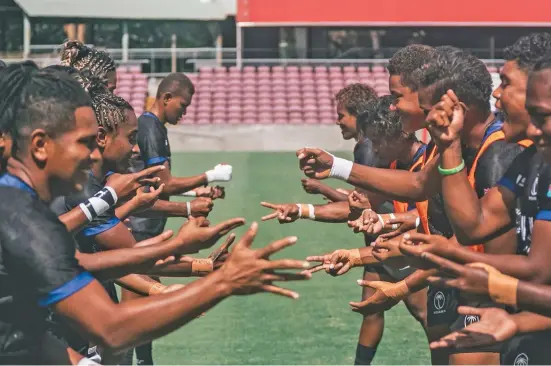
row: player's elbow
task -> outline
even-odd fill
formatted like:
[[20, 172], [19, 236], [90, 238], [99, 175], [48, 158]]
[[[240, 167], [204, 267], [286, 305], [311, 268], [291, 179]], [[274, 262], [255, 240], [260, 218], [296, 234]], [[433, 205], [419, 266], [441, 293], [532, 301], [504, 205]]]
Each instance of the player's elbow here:
[[421, 171], [414, 174], [414, 179], [411, 180], [412, 184], [411, 195], [410, 199], [417, 202], [423, 201], [428, 199], [430, 195], [429, 193], [428, 180], [428, 176], [425, 171]]

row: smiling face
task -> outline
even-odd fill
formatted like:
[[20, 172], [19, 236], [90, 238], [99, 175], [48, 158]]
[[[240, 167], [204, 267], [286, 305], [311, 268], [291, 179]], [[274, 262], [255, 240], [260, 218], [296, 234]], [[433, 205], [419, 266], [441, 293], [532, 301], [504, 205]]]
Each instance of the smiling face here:
[[419, 106], [418, 93], [413, 91], [409, 87], [402, 85], [400, 75], [391, 75], [389, 81], [389, 86], [391, 94], [395, 99], [395, 105], [396, 109], [400, 115], [405, 133], [414, 132], [423, 128], [424, 126], [425, 115]]
[[104, 161], [109, 167], [110, 170], [120, 173], [125, 173], [131, 165], [132, 160], [136, 158], [139, 154], [139, 150], [137, 142], [138, 123], [134, 111], [126, 108], [125, 113], [126, 122], [120, 125], [113, 131], [105, 133], [105, 142], [102, 156]]
[[513, 60], [506, 62], [500, 72], [501, 83], [498, 88], [494, 90], [493, 96], [496, 100], [496, 107], [504, 112], [505, 118], [503, 129], [507, 140], [511, 142], [519, 141], [526, 138], [527, 129], [530, 125], [530, 117], [525, 107], [526, 97], [526, 91], [528, 79], [528, 73], [520, 68], [517, 62]]
[[348, 140], [356, 138], [357, 134], [357, 120], [356, 116], [352, 115], [343, 105], [337, 105], [337, 118], [336, 124], [340, 127], [343, 139]]
[[529, 78], [526, 96], [526, 109], [529, 113], [531, 118], [531, 124], [528, 129], [528, 137], [533, 140], [538, 150], [542, 155], [547, 163], [551, 163], [551, 73], [551, 69], [545, 69], [532, 73]]

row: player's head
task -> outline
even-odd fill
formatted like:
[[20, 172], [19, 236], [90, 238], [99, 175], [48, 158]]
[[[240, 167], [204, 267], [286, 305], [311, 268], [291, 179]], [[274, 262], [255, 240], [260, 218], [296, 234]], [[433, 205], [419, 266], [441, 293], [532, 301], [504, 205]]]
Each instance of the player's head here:
[[130, 166], [132, 158], [136, 158], [139, 153], [139, 149], [137, 143], [137, 137], [138, 125], [136, 116], [132, 107], [128, 102], [107, 90], [100, 80], [90, 75], [80, 73], [73, 76], [89, 94], [92, 99], [92, 104], [98, 125], [97, 144], [101, 153], [101, 157], [106, 168], [114, 172], [125, 173]]
[[505, 117], [505, 122], [503, 128], [506, 138], [510, 141], [519, 141], [526, 137], [526, 131], [530, 123], [530, 117], [525, 108], [526, 94], [526, 89], [529, 72], [533, 69], [536, 63], [542, 59], [545, 54], [551, 51], [551, 35], [547, 33], [534, 33], [527, 36], [522, 37], [509, 47], [505, 48], [504, 53], [505, 63], [500, 71], [501, 83], [498, 88], [494, 90], [493, 95], [496, 99], [496, 107], [502, 111]]
[[187, 107], [191, 104], [195, 89], [191, 80], [184, 73], [171, 73], [162, 80], [158, 88], [156, 99], [156, 104], [164, 111], [164, 120], [170, 124], [174, 125], [177, 124], [186, 113]]
[[94, 148], [97, 125], [90, 98], [77, 82], [65, 73], [49, 70], [40, 70], [33, 62], [28, 62], [13, 64], [0, 71], [0, 117], [1, 129], [12, 137], [13, 144], [11, 151], [11, 158], [24, 165], [29, 175], [37, 175], [47, 186], [51, 197], [64, 195], [75, 190], [87, 180], [87, 171], [92, 163], [90, 155]]
[[484, 63], [473, 55], [461, 51], [447, 52], [437, 51], [436, 57], [427, 65], [420, 69], [418, 98], [421, 109], [427, 114], [432, 108], [449, 89], [453, 90], [461, 102], [465, 103], [473, 116], [477, 116], [478, 121], [472, 121], [477, 123], [487, 118], [491, 114], [490, 101], [490, 97], [492, 90], [492, 82], [491, 77]]
[[113, 92], [116, 88], [116, 72], [115, 63], [108, 53], [91, 48], [78, 41], [69, 41], [64, 43], [61, 58], [62, 65], [66, 66], [70, 66], [80, 71], [86, 69], [90, 71], [94, 76], [104, 80], [109, 90]]
[[404, 132], [403, 125], [401, 121], [400, 115], [394, 105], [394, 97], [387, 95], [370, 101], [366, 111], [359, 115], [357, 119], [358, 129], [362, 135], [367, 137], [372, 141], [374, 154], [386, 161], [391, 161], [399, 159], [404, 148], [409, 148], [411, 145], [406, 143], [416, 141], [414, 133], [408, 133]]
[[435, 49], [429, 46], [417, 44], [413, 44], [405, 47], [396, 52], [389, 61], [388, 70], [390, 75], [389, 82], [390, 93], [396, 98], [396, 107], [400, 115], [405, 131], [412, 132], [423, 128], [424, 121], [425, 117], [422, 110], [420, 109], [416, 89], [417, 84], [415, 71], [431, 61], [435, 54]]
[[358, 136], [356, 121], [358, 116], [365, 111], [369, 102], [377, 97], [377, 95], [373, 88], [365, 84], [355, 83], [347, 86], [340, 90], [335, 96], [337, 113], [338, 118], [336, 123], [341, 129], [342, 136], [346, 140], [357, 138]]
[[547, 54], [535, 65], [529, 75], [526, 94], [526, 103], [525, 107], [531, 118], [531, 123], [527, 130], [527, 134], [534, 142], [538, 150], [543, 156], [547, 163], [551, 163], [551, 54]]

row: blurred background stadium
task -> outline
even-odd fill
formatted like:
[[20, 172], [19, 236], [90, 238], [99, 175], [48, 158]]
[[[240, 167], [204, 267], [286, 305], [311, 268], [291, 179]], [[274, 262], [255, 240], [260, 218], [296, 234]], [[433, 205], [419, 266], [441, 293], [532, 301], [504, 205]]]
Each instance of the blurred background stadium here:
[[[386, 61], [396, 50], [408, 44], [451, 45], [467, 49], [485, 61], [496, 82], [503, 48], [524, 35], [551, 27], [551, 2], [542, 0], [463, 0], [453, 3], [434, 0], [186, 0], [0, 0], [0, 58], [9, 63], [31, 58], [41, 65], [58, 64], [60, 44], [67, 39], [77, 39], [109, 52], [118, 64], [116, 93], [130, 101], [139, 115], [147, 109], [162, 77], [171, 72], [186, 72], [195, 83], [197, 92], [181, 125], [170, 128], [171, 146], [174, 152], [173, 165], [177, 174], [196, 174], [222, 160], [234, 166], [234, 179], [228, 186], [228, 199], [217, 203], [212, 217], [213, 221], [236, 216], [257, 220], [266, 211], [258, 205], [261, 200], [280, 202], [323, 202], [318, 198], [307, 196], [302, 190], [293, 151], [307, 144], [350, 155], [353, 141], [344, 142], [335, 123], [334, 93], [349, 83], [360, 82], [373, 86], [379, 94], [388, 94], [388, 76], [385, 69]], [[158, 364], [352, 364], [361, 317], [349, 311], [347, 301], [359, 299], [360, 291], [355, 284], [358, 272], [338, 279], [318, 275], [312, 281], [294, 286], [300, 290], [301, 299], [295, 302], [268, 296], [232, 299], [181, 330], [155, 343], [155, 359]], [[291, 225], [262, 224], [258, 244], [286, 235], [298, 235], [299, 243], [289, 251], [298, 258], [343, 247], [357, 247], [362, 241], [341, 225], [298, 222]], [[380, 364], [417, 364], [429, 362], [425, 338], [421, 329], [400, 305], [387, 314], [386, 334], [374, 362]], [[171, 228], [176, 228], [179, 221], [171, 220]]]

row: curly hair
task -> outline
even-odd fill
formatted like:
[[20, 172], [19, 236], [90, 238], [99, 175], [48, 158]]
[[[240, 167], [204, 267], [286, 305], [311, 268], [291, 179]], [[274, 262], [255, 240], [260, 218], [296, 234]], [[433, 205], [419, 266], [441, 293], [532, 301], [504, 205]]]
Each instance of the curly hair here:
[[390, 59], [387, 68], [390, 75], [400, 75], [402, 84], [413, 89], [417, 83], [414, 71], [429, 63], [435, 56], [436, 52], [434, 48], [430, 46], [419, 44], [413, 44], [405, 47], [396, 52]]
[[540, 58], [540, 60], [534, 65], [533, 70], [535, 72], [544, 70], [549, 69], [551, 68], [551, 52]]
[[26, 145], [26, 140], [31, 132], [37, 128], [44, 129], [52, 137], [70, 130], [74, 127], [75, 117], [74, 113], [77, 108], [91, 106], [91, 99], [82, 89], [75, 80], [65, 73], [54, 70], [39, 69], [36, 64], [30, 61], [19, 63], [14, 63], [0, 70], [0, 131], [8, 133], [13, 138], [14, 144], [11, 152], [15, 154], [21, 147]]
[[551, 51], [551, 35], [548, 33], [533, 33], [529, 35], [519, 38], [513, 45], [509, 46], [504, 49], [504, 59], [507, 61], [516, 61], [521, 69], [527, 72], [531, 71], [534, 67], [547, 53]]
[[70, 66], [80, 71], [84, 69], [88, 69], [95, 76], [101, 79], [106, 79], [109, 72], [115, 71], [115, 63], [108, 53], [91, 48], [78, 41], [69, 41], [64, 43], [61, 55], [61, 64], [65, 66]]
[[[369, 131], [369, 136], [378, 139], [399, 139], [404, 136], [402, 123], [398, 111], [392, 107], [395, 101], [393, 96], [386, 95], [379, 98], [371, 100], [368, 104], [366, 110], [357, 117], [358, 130], [365, 136], [367, 135], [367, 131]], [[415, 138], [415, 134], [410, 134], [407, 138]]]
[[433, 88], [433, 103], [436, 103], [439, 99], [447, 90], [452, 89], [456, 94], [460, 100], [468, 105], [475, 106], [484, 111], [490, 111], [490, 97], [492, 90], [492, 81], [491, 76], [483, 62], [471, 54], [458, 50], [450, 52], [448, 47], [444, 52], [438, 51], [436, 56], [432, 62], [420, 69], [419, 74], [419, 88]]
[[373, 88], [365, 84], [355, 83], [347, 86], [338, 91], [335, 98], [337, 105], [343, 106], [350, 114], [357, 117], [360, 114], [366, 110], [368, 102], [377, 98], [377, 94]]

